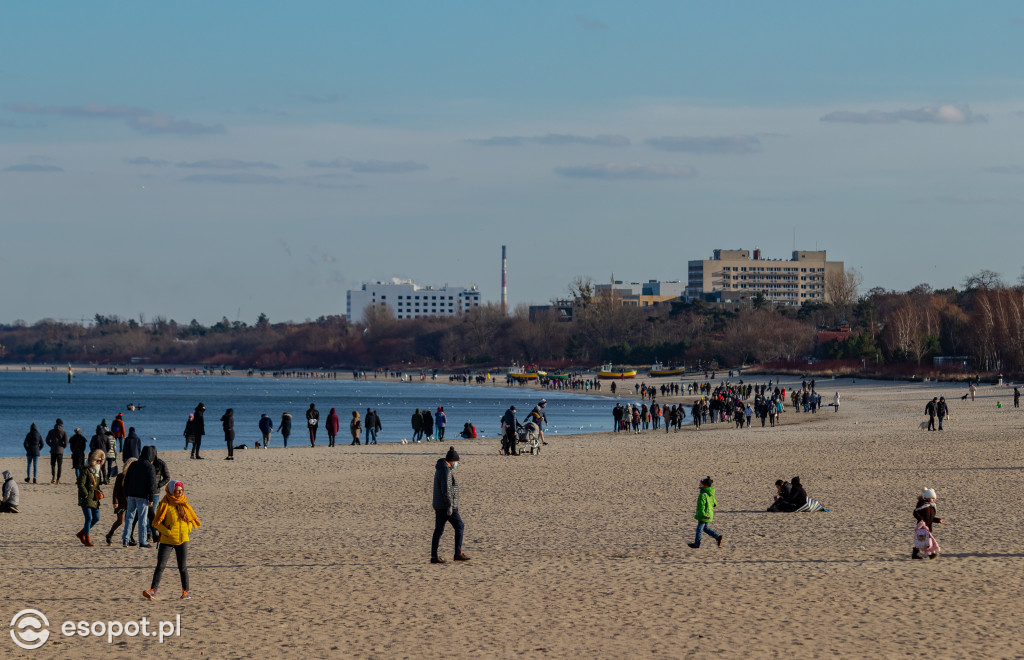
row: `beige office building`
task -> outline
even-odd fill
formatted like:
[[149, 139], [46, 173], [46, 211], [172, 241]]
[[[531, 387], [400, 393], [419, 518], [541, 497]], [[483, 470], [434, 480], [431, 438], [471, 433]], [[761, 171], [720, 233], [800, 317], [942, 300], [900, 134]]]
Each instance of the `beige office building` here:
[[759, 249], [752, 251], [715, 249], [712, 259], [689, 261], [687, 296], [717, 299], [719, 294], [722, 301], [733, 301], [755, 296], [760, 292], [772, 303], [794, 306], [800, 306], [806, 302], [817, 303], [829, 302], [826, 292], [826, 277], [830, 272], [843, 276], [844, 262], [831, 262], [826, 260], [826, 251], [793, 251], [791, 260], [764, 259]]

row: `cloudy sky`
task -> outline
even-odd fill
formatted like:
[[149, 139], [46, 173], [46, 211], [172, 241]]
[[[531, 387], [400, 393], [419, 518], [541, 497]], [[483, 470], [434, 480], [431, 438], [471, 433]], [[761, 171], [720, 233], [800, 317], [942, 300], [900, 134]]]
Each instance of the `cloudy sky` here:
[[863, 271], [866, 287], [951, 286], [984, 267], [1014, 282], [1021, 272], [1020, 234], [1024, 229], [1024, 7], [1015, 2], [572, 2], [225, 2], [1, 3], [0, 19], [0, 322], [91, 318], [95, 313], [209, 323], [221, 319], [296, 321], [345, 312], [345, 290], [366, 281], [406, 278], [424, 284], [479, 285], [486, 301], [500, 296], [500, 246], [508, 244], [511, 303], [543, 302], [563, 294], [571, 278], [686, 279], [686, 260], [709, 257], [713, 248], [760, 248], [771, 258], [816, 247]]

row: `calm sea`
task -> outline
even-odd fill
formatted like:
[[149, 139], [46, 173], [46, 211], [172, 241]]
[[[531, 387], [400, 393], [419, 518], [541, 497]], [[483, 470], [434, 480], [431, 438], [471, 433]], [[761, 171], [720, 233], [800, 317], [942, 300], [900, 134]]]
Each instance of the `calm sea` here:
[[[364, 415], [367, 408], [378, 410], [383, 428], [378, 442], [396, 442], [411, 437], [410, 416], [415, 409], [444, 407], [448, 417], [447, 437], [457, 436], [466, 421], [472, 421], [481, 437], [499, 438], [501, 416], [510, 404], [516, 405], [521, 421], [543, 395], [547, 400], [548, 434], [571, 434], [611, 430], [611, 410], [616, 400], [605, 397], [563, 392], [544, 392], [501, 385], [484, 387], [435, 383], [410, 383], [374, 381], [282, 379], [267, 377], [211, 377], [175, 375], [112, 375], [79, 371], [69, 386], [65, 372], [0, 372], [0, 457], [24, 456], [23, 441], [31, 423], [36, 423], [43, 438], [59, 416], [70, 438], [76, 426], [90, 439], [102, 418], [109, 422], [121, 411], [128, 426], [135, 427], [144, 444], [155, 444], [158, 449], [183, 449], [183, 430], [189, 414], [201, 400], [206, 406], [204, 448], [223, 449], [223, 437], [219, 420], [226, 407], [234, 408], [236, 443], [251, 446], [259, 439], [258, 421], [262, 412], [270, 415], [276, 430], [283, 411], [293, 415], [293, 431], [288, 446], [308, 444], [304, 414], [310, 403], [315, 403], [324, 425], [329, 409], [336, 408], [342, 423], [338, 442], [349, 443], [348, 424], [353, 409]], [[317, 442], [326, 444], [326, 432], [321, 427]], [[271, 446], [281, 446], [280, 435], [275, 433]], [[140, 410], [128, 412], [128, 403], [142, 406]]]

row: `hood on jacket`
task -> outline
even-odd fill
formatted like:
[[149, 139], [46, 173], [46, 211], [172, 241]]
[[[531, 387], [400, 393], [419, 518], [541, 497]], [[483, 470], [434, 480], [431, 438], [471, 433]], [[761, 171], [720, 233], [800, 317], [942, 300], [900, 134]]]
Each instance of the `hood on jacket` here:
[[153, 445], [148, 445], [143, 448], [141, 453], [140, 460], [152, 463], [156, 456], [156, 449]]
[[446, 469], [450, 469], [447, 462], [444, 458], [439, 458], [435, 466], [436, 470]]
[[2, 473], [3, 481], [7, 481], [13, 478], [12, 473], [8, 470], [4, 470]]

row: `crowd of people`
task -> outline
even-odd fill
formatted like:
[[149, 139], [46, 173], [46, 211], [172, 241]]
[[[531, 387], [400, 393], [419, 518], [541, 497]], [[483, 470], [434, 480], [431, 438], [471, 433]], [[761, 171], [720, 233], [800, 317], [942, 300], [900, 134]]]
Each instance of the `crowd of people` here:
[[[680, 383], [667, 383], [657, 387], [637, 382], [633, 388], [643, 403], [617, 404], [612, 409], [613, 431], [638, 433], [650, 429], [657, 430], [664, 426], [666, 432], [681, 429], [689, 407], [690, 418], [695, 429], [709, 423], [734, 423], [737, 428], [749, 428], [754, 418], [759, 419], [762, 427], [779, 424], [786, 409], [787, 388], [774, 385], [772, 380], [765, 384], [733, 384], [727, 380], [715, 386], [711, 381], [686, 383], [685, 390], [688, 396], [698, 396], [688, 407], [683, 403], [661, 405], [656, 396], [679, 396], [684, 388]], [[815, 414], [823, 408], [822, 397], [815, 389], [816, 382], [804, 380], [800, 389], [789, 389], [788, 400], [792, 411]], [[840, 393], [835, 391], [831, 405], [836, 413], [839, 409]]]

